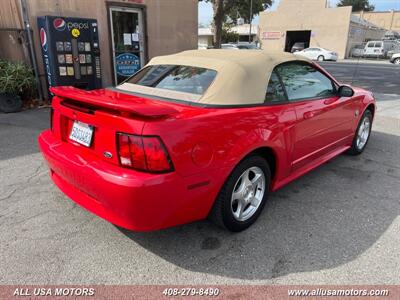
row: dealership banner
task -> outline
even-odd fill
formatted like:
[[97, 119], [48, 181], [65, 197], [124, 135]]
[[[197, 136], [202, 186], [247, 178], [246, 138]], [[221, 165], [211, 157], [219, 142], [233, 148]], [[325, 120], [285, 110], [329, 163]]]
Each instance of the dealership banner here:
[[77, 286], [57, 285], [52, 286], [42, 285], [2, 285], [0, 288], [0, 299], [105, 299], [278, 299], [349, 299], [400, 299], [400, 286], [364, 285], [352, 286], [354, 285], [333, 286], [261, 285], [191, 285], [184, 286], [162, 285], [125, 285], [121, 286], [111, 285], [81, 285]]

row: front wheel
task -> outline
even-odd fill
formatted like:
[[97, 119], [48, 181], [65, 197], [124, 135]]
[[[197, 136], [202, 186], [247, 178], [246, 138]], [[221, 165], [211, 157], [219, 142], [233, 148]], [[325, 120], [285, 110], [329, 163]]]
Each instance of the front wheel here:
[[400, 58], [396, 58], [394, 61], [394, 64], [400, 65]]
[[324, 61], [325, 60], [324, 56], [320, 55], [321, 56], [318, 56], [317, 60], [320, 61]]
[[269, 166], [265, 159], [259, 156], [250, 156], [244, 160], [236, 167], [227, 180], [221, 190], [214, 204], [214, 206], [210, 214], [210, 219], [220, 226], [234, 232], [238, 232], [244, 230], [254, 223], [259, 216], [265, 204], [268, 194], [270, 184], [271, 174]]
[[371, 133], [373, 116], [370, 110], [366, 110], [361, 119], [357, 128], [357, 130], [351, 147], [349, 151], [349, 153], [353, 155], [357, 155], [361, 154], [364, 150], [369, 140], [370, 135]]

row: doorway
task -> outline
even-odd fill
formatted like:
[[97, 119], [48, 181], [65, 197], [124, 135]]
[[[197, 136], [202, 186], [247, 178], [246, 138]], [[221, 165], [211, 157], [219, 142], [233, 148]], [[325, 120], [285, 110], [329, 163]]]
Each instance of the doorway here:
[[287, 52], [291, 52], [292, 48], [293, 47], [295, 43], [304, 43], [304, 48], [309, 48], [311, 36], [311, 30], [306, 30], [308, 31], [288, 31], [286, 32], [286, 36], [285, 51]]
[[109, 6], [109, 16], [113, 64], [114, 84], [117, 85], [131, 76], [144, 66], [145, 62], [145, 54], [146, 48], [144, 36], [145, 34], [143, 20], [143, 10], [139, 8], [123, 7], [115, 6]]

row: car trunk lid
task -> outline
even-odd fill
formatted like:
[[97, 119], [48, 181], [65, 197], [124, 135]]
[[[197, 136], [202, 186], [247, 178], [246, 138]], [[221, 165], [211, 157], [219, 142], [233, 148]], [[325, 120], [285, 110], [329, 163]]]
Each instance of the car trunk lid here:
[[[172, 117], [180, 111], [178, 105], [175, 106], [159, 101], [105, 89], [90, 91], [86, 91], [70, 87], [58, 87], [49, 89], [55, 96], [52, 103], [53, 110], [52, 125], [54, 135], [59, 138], [62, 142], [74, 145], [77, 152], [86, 157], [97, 158], [108, 161], [115, 164], [119, 164], [117, 144], [117, 133], [121, 132], [136, 135], [141, 135], [145, 122], [154, 120], [158, 120]], [[92, 135], [87, 139], [88, 143], [84, 143], [85, 139], [80, 139], [87, 135]]]

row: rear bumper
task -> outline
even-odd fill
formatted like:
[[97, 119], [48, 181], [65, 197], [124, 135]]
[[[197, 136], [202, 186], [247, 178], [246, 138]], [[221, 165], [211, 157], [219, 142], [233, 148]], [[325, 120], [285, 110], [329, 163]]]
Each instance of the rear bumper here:
[[41, 151], [50, 168], [51, 178], [59, 188], [63, 192], [76, 203], [95, 214], [119, 226], [136, 231], [147, 231], [165, 228], [205, 218], [210, 210], [219, 188], [208, 179], [209, 184], [193, 189], [189, 188], [200, 181], [205, 182], [205, 175], [198, 175], [186, 178], [182, 177], [175, 172], [166, 174], [149, 174], [123, 168], [113, 164], [102, 161], [94, 157], [83, 156], [77, 152], [74, 145], [58, 141], [54, 137], [51, 131], [47, 130], [39, 136], [38, 141]]

